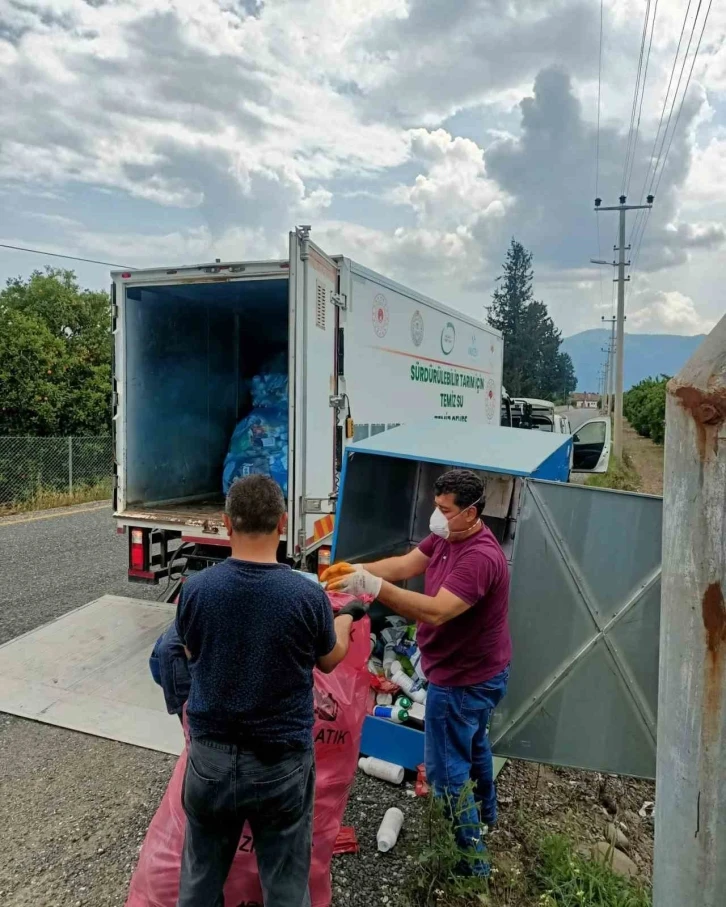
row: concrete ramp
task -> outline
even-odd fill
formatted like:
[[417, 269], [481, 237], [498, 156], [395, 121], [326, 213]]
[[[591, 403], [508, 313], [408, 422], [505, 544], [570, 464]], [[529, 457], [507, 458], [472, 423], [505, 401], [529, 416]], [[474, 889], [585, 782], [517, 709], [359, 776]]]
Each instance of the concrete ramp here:
[[154, 682], [149, 672], [148, 659], [156, 639], [174, 618], [174, 605], [106, 595], [48, 624], [0, 646], [0, 711], [77, 731], [175, 755], [183, 749], [183, 736], [178, 718], [167, 715], [161, 690]]

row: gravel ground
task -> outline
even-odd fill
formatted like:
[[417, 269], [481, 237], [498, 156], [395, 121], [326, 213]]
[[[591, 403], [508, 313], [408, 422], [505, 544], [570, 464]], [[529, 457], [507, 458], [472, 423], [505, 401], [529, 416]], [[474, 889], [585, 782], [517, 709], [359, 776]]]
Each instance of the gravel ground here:
[[589, 854], [592, 846], [605, 840], [607, 824], [615, 823], [628, 842], [622, 846], [635, 863], [642, 879], [649, 882], [652, 872], [653, 846], [653, 819], [640, 817], [639, 812], [645, 803], [655, 801], [655, 786], [652, 782], [510, 761], [503, 769], [498, 782], [499, 822], [488, 840], [496, 873], [493, 880], [495, 898], [492, 907], [529, 907], [538, 903], [538, 899], [530, 894], [531, 872], [536, 860], [537, 845], [546, 835], [559, 834], [568, 836], [583, 854]]
[[153, 599], [160, 593], [158, 587], [129, 584], [126, 578], [128, 541], [126, 536], [117, 536], [109, 504], [88, 504], [75, 507], [0, 519], [0, 643], [33, 629], [106, 593]]
[[[0, 716], [0, 826], [3, 830], [4, 859], [0, 863], [0, 903], [5, 907], [76, 907], [82, 906], [122, 907], [143, 836], [166, 787], [175, 761], [173, 757], [7, 716]], [[411, 876], [413, 863], [421, 848], [419, 815], [424, 805], [405, 791], [358, 773], [345, 821], [355, 827], [361, 848], [360, 854], [336, 856], [333, 863], [334, 891], [333, 907], [366, 907], [373, 904], [399, 904], [401, 880]], [[383, 856], [376, 851], [376, 832], [386, 808], [396, 805], [405, 813], [406, 820], [396, 849]]]
[[127, 887], [143, 835], [162, 795], [175, 760], [169, 756], [7, 716], [0, 716], [0, 825], [2, 829], [3, 857], [0, 861], [0, 903], [5, 907], [74, 907], [78, 905], [123, 906]]
[[[400, 788], [378, 781], [358, 772], [344, 821], [355, 828], [360, 848], [359, 855], [337, 855], [333, 861], [333, 907], [368, 907], [387, 904], [391, 907], [398, 907], [401, 903], [401, 888], [415, 870], [415, 861], [420, 854], [424, 843], [422, 815], [425, 804], [423, 800], [412, 796], [412, 785], [408, 784]], [[396, 846], [386, 854], [380, 854], [377, 850], [376, 834], [386, 810], [393, 806], [400, 808], [404, 815], [404, 823]]]

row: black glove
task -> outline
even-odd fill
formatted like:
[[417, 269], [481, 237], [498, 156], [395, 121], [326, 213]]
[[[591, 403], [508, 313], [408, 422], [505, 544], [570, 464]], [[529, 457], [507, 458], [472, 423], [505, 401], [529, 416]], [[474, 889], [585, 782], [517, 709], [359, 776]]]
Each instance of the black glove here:
[[370, 606], [358, 600], [353, 600], [337, 612], [335, 616], [348, 615], [352, 617], [354, 622], [360, 620], [367, 615]]

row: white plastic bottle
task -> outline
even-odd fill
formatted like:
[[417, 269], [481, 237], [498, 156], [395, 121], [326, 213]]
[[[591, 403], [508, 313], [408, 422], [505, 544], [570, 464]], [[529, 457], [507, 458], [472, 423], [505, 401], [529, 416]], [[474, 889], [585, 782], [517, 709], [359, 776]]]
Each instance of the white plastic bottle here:
[[398, 765], [372, 757], [361, 757], [358, 764], [360, 769], [369, 776], [395, 784], [399, 785], [404, 781], [405, 770], [403, 766]]
[[405, 723], [408, 719], [408, 713], [406, 710], [400, 709], [394, 706], [375, 706], [372, 714], [376, 717], [385, 719], [397, 723]]
[[404, 817], [402, 811], [395, 807], [388, 809], [378, 830], [377, 835], [377, 843], [379, 852], [386, 853], [394, 847], [397, 841], [403, 823]]
[[413, 680], [401, 670], [391, 676], [391, 681], [398, 686], [406, 695], [409, 698], [416, 702], [425, 703], [426, 699], [426, 694], [425, 690], [413, 690]]
[[[393, 705], [393, 696], [391, 693], [387, 693], [379, 692], [376, 697], [376, 704], [379, 706], [389, 706]], [[400, 707], [405, 708], [405, 705]]]

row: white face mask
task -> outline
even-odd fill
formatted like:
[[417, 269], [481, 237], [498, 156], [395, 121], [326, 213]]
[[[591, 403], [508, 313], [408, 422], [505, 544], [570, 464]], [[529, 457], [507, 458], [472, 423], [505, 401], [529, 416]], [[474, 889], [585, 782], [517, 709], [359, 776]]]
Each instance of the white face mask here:
[[[450, 522], [437, 506], [431, 516], [429, 524], [430, 532], [444, 539], [448, 539], [451, 534], [449, 523]], [[484, 498], [482, 496], [466, 508], [476, 506]], [[452, 520], [461, 514], [456, 514], [450, 519]]]
[[430, 518], [429, 527], [431, 533], [444, 539], [448, 539], [450, 535], [450, 530], [447, 518], [444, 515], [437, 507], [433, 512]]

